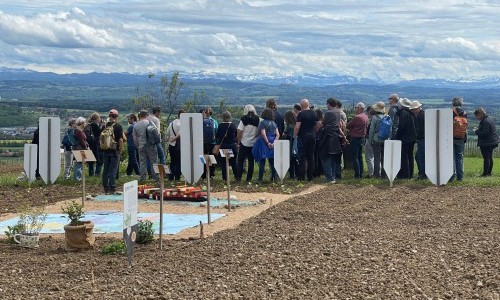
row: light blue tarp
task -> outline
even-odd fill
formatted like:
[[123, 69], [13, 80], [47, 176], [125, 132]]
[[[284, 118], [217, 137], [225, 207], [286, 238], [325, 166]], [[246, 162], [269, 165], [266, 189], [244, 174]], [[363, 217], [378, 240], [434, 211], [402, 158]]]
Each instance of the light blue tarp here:
[[[115, 211], [97, 211], [86, 213], [82, 220], [90, 220], [94, 222], [94, 233], [121, 233], [123, 228], [123, 213]], [[198, 226], [200, 222], [207, 223], [207, 215], [187, 214], [163, 214], [163, 233], [170, 234], [175, 234], [187, 228]], [[61, 214], [48, 214], [46, 221], [41, 233], [64, 233], [63, 226], [69, 222], [66, 216]], [[159, 232], [159, 213], [138, 213], [138, 220], [149, 220], [153, 222], [153, 227], [157, 235]], [[0, 234], [5, 234], [7, 227], [15, 225], [18, 221], [18, 217], [12, 219], [0, 222]], [[214, 221], [224, 216], [226, 214], [215, 213], [211, 213], [211, 220]]]

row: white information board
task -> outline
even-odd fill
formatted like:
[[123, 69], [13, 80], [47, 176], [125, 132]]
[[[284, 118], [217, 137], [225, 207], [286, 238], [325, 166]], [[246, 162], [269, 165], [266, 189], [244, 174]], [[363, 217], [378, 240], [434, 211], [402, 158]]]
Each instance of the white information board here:
[[425, 172], [429, 180], [436, 185], [445, 185], [449, 180], [453, 174], [453, 113], [452, 109], [427, 109], [425, 112]]
[[290, 142], [287, 140], [274, 140], [274, 167], [277, 173], [281, 180], [283, 180], [289, 169], [290, 165]]
[[385, 140], [384, 145], [384, 163], [383, 167], [387, 175], [390, 182], [390, 186], [393, 187], [393, 182], [401, 168], [401, 153], [402, 145], [401, 141], [397, 140]]
[[180, 115], [180, 128], [181, 156], [181, 171], [186, 181], [191, 184], [196, 183], [200, 178], [202, 176], [204, 167], [199, 158], [200, 155], [203, 155], [203, 116], [199, 113], [184, 113]]
[[55, 182], [59, 175], [61, 170], [61, 166], [60, 147], [61, 143], [60, 136], [60, 118], [56, 117], [41, 117], [39, 120], [39, 143], [38, 147], [39, 155], [39, 173], [43, 180], [47, 184], [51, 184]]
[[35, 180], [36, 179], [37, 157], [38, 146], [35, 144], [25, 144], [24, 147], [24, 170], [26, 174], [29, 181], [31, 182]]
[[128, 260], [128, 267], [132, 267], [133, 251], [134, 247], [137, 236], [138, 222], [137, 218], [138, 210], [138, 181], [137, 180], [128, 182], [123, 185], [123, 201], [124, 205], [123, 214], [123, 236], [126, 247]]

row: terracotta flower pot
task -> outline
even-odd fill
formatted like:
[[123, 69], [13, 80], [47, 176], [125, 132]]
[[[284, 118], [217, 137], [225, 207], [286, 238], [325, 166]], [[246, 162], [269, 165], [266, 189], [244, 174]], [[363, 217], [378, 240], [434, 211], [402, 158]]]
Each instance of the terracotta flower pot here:
[[93, 233], [94, 223], [91, 221], [82, 221], [82, 224], [78, 225], [70, 225], [68, 224], [64, 226], [66, 246], [66, 251], [79, 251], [77, 250], [92, 248], [94, 244], [95, 240]]

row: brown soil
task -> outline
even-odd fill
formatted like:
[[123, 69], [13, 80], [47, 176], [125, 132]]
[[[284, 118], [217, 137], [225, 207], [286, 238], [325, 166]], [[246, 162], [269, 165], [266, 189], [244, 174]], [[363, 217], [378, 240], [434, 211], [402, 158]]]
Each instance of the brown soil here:
[[[119, 237], [97, 235], [95, 249], [83, 252], [66, 253], [61, 236], [43, 236], [38, 249], [26, 249], [0, 242], [0, 257], [2, 264], [0, 271], [0, 296], [4, 299], [304, 299], [500, 299], [500, 188], [426, 187], [398, 186], [392, 189], [374, 186], [351, 186], [339, 184], [321, 188], [316, 186], [303, 195], [294, 195], [286, 201], [286, 196], [273, 194], [237, 194], [239, 199], [265, 197], [268, 203], [249, 208], [238, 208], [219, 221], [205, 227], [205, 233], [214, 235], [200, 240], [198, 228], [189, 229], [165, 241], [163, 250], [159, 250], [156, 243], [136, 247], [133, 268], [128, 269], [125, 255], [102, 255], [99, 248]], [[204, 213], [206, 208], [181, 208], [167, 205], [166, 209], [177, 210], [190, 209]], [[105, 205], [89, 201], [87, 207]], [[59, 208], [60, 204], [55, 204], [47, 210]], [[158, 209], [155, 205], [141, 209]]]

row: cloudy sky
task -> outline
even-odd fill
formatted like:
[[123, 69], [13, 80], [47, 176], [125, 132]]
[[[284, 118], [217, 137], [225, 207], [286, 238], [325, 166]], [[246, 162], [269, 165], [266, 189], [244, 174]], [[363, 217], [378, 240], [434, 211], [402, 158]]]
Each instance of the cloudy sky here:
[[0, 0], [0, 66], [61, 73], [112, 72], [143, 73], [165, 71], [224, 73], [250, 75], [298, 75], [306, 73], [319, 74], [332, 73], [392, 81], [403, 79], [435, 78], [456, 79], [478, 79], [488, 77], [500, 77], [500, 2], [496, 0], [411, 0], [350, 1], [346, 0], [296, 0], [292, 1], [270, 0], [75, 0]]

